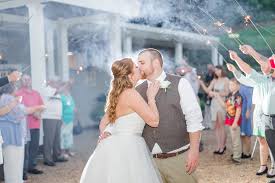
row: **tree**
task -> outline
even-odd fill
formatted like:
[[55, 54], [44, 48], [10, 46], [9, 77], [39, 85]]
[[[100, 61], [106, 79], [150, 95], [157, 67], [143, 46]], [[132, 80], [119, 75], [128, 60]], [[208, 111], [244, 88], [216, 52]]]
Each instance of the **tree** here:
[[259, 10], [269, 10], [271, 11], [275, 9], [275, 1], [271, 0], [240, 0], [243, 2], [248, 4], [249, 5], [254, 6]]

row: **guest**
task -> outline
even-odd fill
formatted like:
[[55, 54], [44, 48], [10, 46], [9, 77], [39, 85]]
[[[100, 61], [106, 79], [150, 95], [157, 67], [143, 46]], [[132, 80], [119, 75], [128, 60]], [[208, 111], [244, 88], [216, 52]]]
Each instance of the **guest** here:
[[[220, 155], [224, 154], [224, 153], [226, 149], [226, 136], [224, 124], [225, 114], [226, 113], [224, 109], [216, 98], [213, 98], [211, 104], [211, 117], [214, 124], [215, 122], [215, 129], [217, 145], [216, 150], [212, 153]], [[224, 69], [220, 66], [216, 66], [215, 69], [215, 79], [211, 81], [210, 85], [207, 88], [203, 81], [199, 80], [199, 82], [202, 88], [210, 97], [214, 97], [217, 93], [221, 96], [224, 101], [229, 92], [228, 85], [229, 81], [225, 74]]]
[[[272, 122], [275, 114], [275, 109], [273, 105], [275, 102], [274, 82], [275, 74], [275, 69], [274, 65], [275, 65], [274, 61], [275, 57], [274, 55], [269, 59], [266, 57], [260, 54], [249, 45], [242, 45], [241, 47], [240, 45], [240, 50], [245, 54], [252, 56], [258, 63], [261, 67], [262, 70], [265, 70], [265, 76], [261, 76], [259, 75], [255, 77], [255, 79], [253, 75], [251, 80], [255, 80], [256, 77], [257, 82], [255, 83], [259, 84], [259, 81], [262, 82], [260, 86], [261, 86], [261, 91], [264, 96], [265, 96], [262, 105], [263, 116], [262, 117], [265, 124], [265, 127], [266, 139], [268, 143], [270, 150], [271, 154], [270, 155], [272, 163], [271, 167], [267, 174], [268, 179], [269, 178], [274, 178], [275, 176], [274, 160], [275, 152], [275, 147], [274, 143], [272, 143], [274, 139], [274, 135], [275, 131], [273, 127], [274, 125], [269, 122]], [[270, 74], [270, 72], [272, 69], [274, 73]], [[270, 182], [275, 182], [275, 180], [271, 180]]]
[[23, 175], [24, 153], [24, 147], [26, 140], [27, 135], [27, 131], [26, 114], [32, 114], [40, 111], [44, 109], [44, 106], [36, 106], [25, 108], [25, 106], [19, 103], [20, 99], [15, 97], [15, 88], [13, 84], [7, 84], [0, 89], [0, 93], [1, 97], [0, 102], [0, 108], [6, 106], [9, 112], [6, 114], [0, 116], [0, 128], [1, 132], [4, 142], [3, 147], [4, 167], [4, 171], [5, 183], [23, 183]]
[[71, 149], [73, 145], [73, 126], [75, 107], [75, 103], [73, 98], [70, 93], [71, 85], [70, 83], [66, 83], [63, 87], [63, 91], [61, 95], [62, 107], [62, 119], [63, 123], [61, 129], [61, 148], [65, 157], [73, 156], [73, 154], [71, 151]]
[[212, 64], [207, 64], [207, 72], [205, 76], [205, 82], [208, 86], [214, 78], [215, 76], [215, 66]]
[[[38, 152], [39, 147], [40, 129], [41, 115], [40, 115], [42, 111], [33, 114], [29, 114], [27, 117], [28, 128], [30, 131], [30, 141], [28, 145], [28, 156], [29, 154], [28, 161], [28, 166], [26, 165], [28, 173], [35, 174], [41, 174], [44, 172], [42, 171], [37, 169], [36, 166], [36, 160]], [[35, 106], [44, 105], [42, 98], [38, 92], [32, 89], [32, 86], [31, 77], [27, 75], [23, 75], [25, 76], [22, 76], [22, 85], [21, 87], [16, 93], [17, 96], [21, 96], [23, 97], [22, 102], [26, 107], [31, 107]], [[25, 174], [26, 172], [26, 167], [25, 169]]]
[[[265, 98], [263, 102], [263, 120], [265, 124], [265, 129], [266, 139], [270, 149], [271, 155], [270, 155], [272, 162], [271, 168], [270, 169], [267, 174], [267, 178], [275, 178], [275, 169], [274, 165], [275, 149], [275, 145], [274, 141], [275, 135], [275, 68], [273, 68], [273, 72], [271, 76], [269, 77], [263, 77], [259, 75], [251, 76], [249, 77], [253, 77], [252, 80], [256, 80], [261, 83], [265, 83], [265, 85], [260, 85], [262, 86], [262, 90], [268, 91], [270, 92], [266, 93]], [[275, 183], [275, 180], [272, 180], [268, 183]], [[275, 57], [273, 54], [273, 59], [275, 59]]]
[[230, 130], [231, 137], [232, 143], [232, 148], [233, 152], [232, 161], [236, 164], [240, 164], [241, 162], [241, 151], [242, 153], [241, 145], [240, 132], [241, 116], [242, 102], [242, 98], [239, 92], [240, 88], [240, 83], [234, 78], [232, 78], [229, 83], [229, 88], [231, 93], [230, 93], [225, 102], [224, 101], [217, 92], [215, 96], [221, 104], [226, 110], [227, 112], [225, 122], [225, 124], [229, 126]]
[[44, 149], [43, 147], [44, 153], [44, 164], [48, 166], [55, 166], [56, 161], [57, 162], [63, 162], [67, 161], [64, 157], [60, 156], [62, 155], [61, 148], [61, 140], [62, 112], [62, 106], [61, 97], [58, 90], [60, 88], [57, 77], [55, 80], [50, 80], [42, 91], [42, 95], [47, 108], [42, 114], [43, 122], [44, 140], [43, 138], [44, 145]]
[[17, 71], [14, 71], [12, 72], [7, 76], [0, 78], [0, 87], [5, 85], [11, 82], [14, 82], [18, 81], [21, 77], [21, 73]]
[[[261, 165], [259, 169], [256, 174], [257, 175], [259, 176], [264, 175], [269, 172], [268, 171], [267, 163], [268, 157], [268, 146], [267, 142], [265, 138], [265, 124], [262, 119], [263, 117], [262, 103], [264, 99], [262, 92], [261, 85], [258, 83], [252, 80], [248, 77], [249, 73], [256, 72], [255, 70], [254, 70], [239, 57], [236, 52], [232, 51], [230, 51], [230, 58], [236, 62], [241, 70], [247, 75], [247, 76], [242, 75], [240, 72], [236, 71], [235, 67], [232, 67], [232, 65], [228, 66], [230, 70], [234, 73], [235, 77], [239, 80], [244, 80], [247, 84], [245, 85], [253, 87], [253, 96], [252, 100], [255, 105], [254, 111], [253, 114], [253, 134], [257, 136], [257, 140], [259, 141], [260, 145], [260, 161]], [[261, 67], [262, 72], [265, 74], [269, 74], [270, 70], [266, 69], [266, 67]]]
[[[207, 129], [212, 129], [211, 111], [211, 102], [212, 98], [207, 94], [204, 95], [205, 104], [204, 113], [203, 125], [207, 131]], [[211, 64], [207, 64], [207, 72], [204, 78], [204, 82], [207, 87], [209, 86], [211, 82], [214, 78], [215, 66]]]
[[176, 73], [186, 79], [191, 85], [197, 97], [200, 86], [198, 81], [197, 78], [198, 77], [197, 74], [196, 68], [194, 68], [189, 65], [186, 60], [187, 60], [186, 58], [182, 60], [182, 66], [176, 68]]
[[251, 157], [251, 153], [250, 155], [251, 149], [251, 145], [252, 127], [252, 123], [251, 119], [252, 119], [251, 115], [253, 111], [252, 102], [252, 98], [253, 88], [251, 87], [246, 86], [242, 84], [241, 83], [239, 92], [241, 95], [243, 100], [242, 103], [242, 114], [241, 131], [242, 151], [242, 159], [246, 159]]

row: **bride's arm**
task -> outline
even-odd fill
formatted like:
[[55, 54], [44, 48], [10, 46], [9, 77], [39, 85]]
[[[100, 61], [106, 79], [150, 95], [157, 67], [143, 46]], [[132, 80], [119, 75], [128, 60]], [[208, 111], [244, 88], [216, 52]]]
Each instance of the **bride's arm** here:
[[109, 123], [109, 120], [108, 115], [109, 114], [105, 113], [102, 119], [101, 119], [99, 127], [100, 133], [101, 135], [103, 133]]
[[212, 90], [214, 87], [215, 79], [213, 79], [208, 87], [206, 87], [206, 86], [202, 80], [199, 80], [199, 83], [202, 88], [205, 92], [205, 93], [209, 94]]
[[154, 127], [158, 127], [159, 123], [159, 113], [157, 108], [155, 99], [155, 95], [148, 94], [148, 105], [145, 101], [137, 91], [133, 89], [129, 89], [126, 94], [128, 105], [131, 109], [141, 116], [141, 117], [149, 126]]

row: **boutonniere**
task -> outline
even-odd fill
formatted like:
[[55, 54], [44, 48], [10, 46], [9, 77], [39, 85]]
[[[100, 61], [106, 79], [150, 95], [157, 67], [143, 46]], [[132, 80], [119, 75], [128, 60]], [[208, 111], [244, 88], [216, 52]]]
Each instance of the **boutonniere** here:
[[166, 93], [168, 87], [170, 86], [171, 82], [166, 80], [165, 81], [161, 81], [160, 84], [160, 88], [164, 89]]

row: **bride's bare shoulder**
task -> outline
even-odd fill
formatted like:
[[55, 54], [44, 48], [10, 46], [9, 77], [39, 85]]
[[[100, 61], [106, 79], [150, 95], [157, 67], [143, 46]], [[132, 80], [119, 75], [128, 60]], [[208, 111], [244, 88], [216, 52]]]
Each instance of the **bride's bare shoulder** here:
[[134, 97], [140, 94], [135, 90], [137, 89], [131, 88], [127, 89], [126, 89], [121, 93], [121, 97], [124, 98], [131, 99], [131, 97]]
[[137, 89], [131, 88], [127, 88], [129, 89], [126, 89], [121, 93], [125, 95], [130, 95], [138, 93], [136, 90]]

